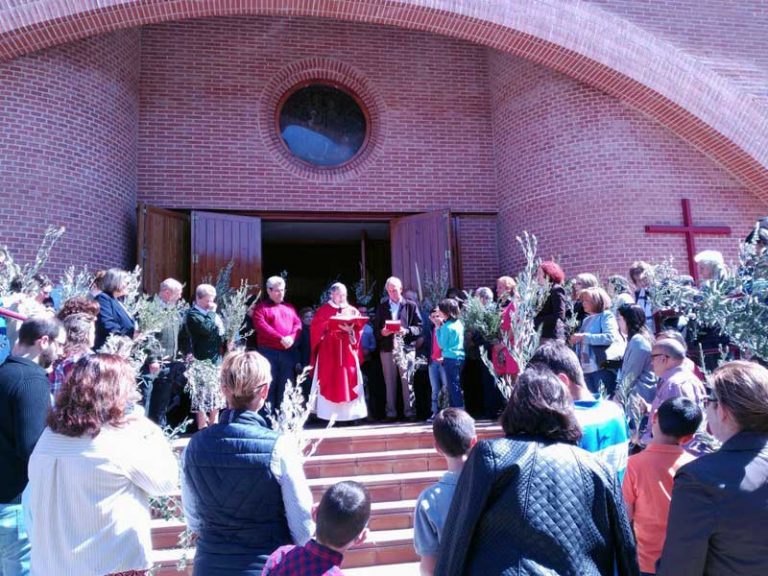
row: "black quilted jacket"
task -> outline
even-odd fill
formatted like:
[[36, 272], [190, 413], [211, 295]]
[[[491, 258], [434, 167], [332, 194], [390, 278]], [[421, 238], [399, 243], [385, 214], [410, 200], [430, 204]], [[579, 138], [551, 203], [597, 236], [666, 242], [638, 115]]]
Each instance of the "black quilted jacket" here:
[[461, 475], [443, 533], [436, 572], [437, 576], [450, 576], [467, 574], [481, 576], [512, 575], [605, 576], [639, 575], [634, 538], [625, 510], [619, 480], [590, 454], [580, 448], [562, 443], [549, 443], [526, 437], [512, 437], [479, 442], [472, 452]]

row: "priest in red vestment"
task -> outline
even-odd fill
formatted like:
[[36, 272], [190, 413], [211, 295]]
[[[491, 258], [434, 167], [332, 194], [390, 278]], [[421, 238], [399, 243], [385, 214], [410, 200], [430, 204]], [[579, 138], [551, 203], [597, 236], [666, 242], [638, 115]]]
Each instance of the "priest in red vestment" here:
[[315, 396], [314, 407], [317, 417], [325, 420], [350, 421], [365, 418], [367, 414], [362, 375], [359, 359], [360, 335], [367, 319], [362, 318], [358, 310], [347, 303], [347, 289], [342, 283], [334, 283], [330, 290], [330, 300], [319, 308], [315, 314], [310, 327], [311, 347], [311, 364], [313, 368], [313, 378], [312, 391]]

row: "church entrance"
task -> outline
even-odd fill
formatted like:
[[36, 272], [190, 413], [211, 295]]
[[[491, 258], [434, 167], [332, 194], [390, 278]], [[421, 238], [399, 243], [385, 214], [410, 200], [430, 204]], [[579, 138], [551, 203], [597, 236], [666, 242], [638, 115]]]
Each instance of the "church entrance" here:
[[383, 285], [391, 270], [389, 223], [385, 221], [353, 222], [306, 221], [271, 221], [264, 219], [262, 223], [262, 247], [264, 279], [274, 275], [285, 276], [288, 292], [286, 299], [297, 307], [321, 305], [328, 287], [335, 282], [342, 282], [348, 287], [349, 301], [358, 304], [370, 298], [371, 303], [377, 302], [383, 291]]
[[164, 278], [174, 277], [188, 286], [187, 296], [191, 298], [193, 288], [202, 282], [214, 282], [220, 270], [232, 262], [231, 285], [237, 287], [244, 281], [262, 291], [264, 279], [274, 275], [284, 275], [288, 284], [289, 300], [298, 307], [318, 305], [325, 291], [333, 282], [340, 281], [347, 285], [351, 302], [359, 303], [366, 295], [374, 306], [382, 295], [386, 278], [393, 274], [402, 279], [404, 288], [416, 291], [420, 297], [428, 295], [429, 285], [460, 285], [455, 217], [446, 209], [407, 216], [389, 215], [335, 215], [303, 213], [294, 215], [275, 213], [251, 214], [199, 211], [172, 211], [142, 204], [138, 206], [137, 261], [144, 271], [144, 290], [153, 293]]

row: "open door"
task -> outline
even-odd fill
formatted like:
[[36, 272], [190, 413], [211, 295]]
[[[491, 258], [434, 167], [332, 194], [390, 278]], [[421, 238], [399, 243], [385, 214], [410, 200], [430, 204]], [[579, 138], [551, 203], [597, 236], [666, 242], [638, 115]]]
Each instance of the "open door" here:
[[458, 264], [454, 247], [454, 223], [449, 210], [442, 210], [393, 219], [390, 224], [390, 232], [392, 256], [392, 273], [402, 280], [404, 289], [419, 290], [419, 281], [423, 289], [427, 281], [434, 285], [447, 287], [456, 286], [459, 280], [458, 273]]
[[140, 203], [138, 207], [137, 228], [137, 262], [142, 268], [143, 288], [146, 293], [156, 293], [161, 282], [168, 278], [174, 278], [188, 286], [190, 282], [189, 254], [190, 250], [190, 217], [186, 214], [165, 210]]
[[216, 280], [219, 270], [225, 267], [233, 259], [234, 265], [231, 277], [231, 285], [236, 288], [242, 280], [261, 289], [262, 285], [262, 251], [261, 218], [226, 214], [192, 211], [192, 272], [193, 288], [207, 279]]

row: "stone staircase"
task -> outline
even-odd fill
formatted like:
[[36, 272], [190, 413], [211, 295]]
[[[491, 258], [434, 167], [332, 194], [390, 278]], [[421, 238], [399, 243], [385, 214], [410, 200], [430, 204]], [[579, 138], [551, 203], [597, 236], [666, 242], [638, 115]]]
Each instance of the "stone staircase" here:
[[[343, 567], [348, 576], [377, 576], [382, 575], [418, 576], [418, 558], [413, 548], [413, 511], [416, 499], [421, 491], [438, 480], [445, 469], [444, 459], [434, 450], [431, 426], [422, 424], [403, 424], [399, 425], [378, 425], [311, 430], [306, 431], [308, 438], [321, 438], [317, 452], [305, 463], [305, 470], [314, 498], [317, 502], [328, 487], [341, 480], [355, 480], [367, 486], [372, 498], [372, 513], [369, 525], [371, 532], [366, 542], [349, 550], [345, 555]], [[179, 535], [185, 530], [183, 522], [155, 519], [152, 530], [155, 563], [159, 565], [158, 576], [191, 575], [194, 550], [187, 550], [188, 567], [181, 572], [176, 569], [184, 551], [178, 548]], [[502, 433], [498, 426], [487, 422], [478, 422], [477, 428], [479, 438], [498, 437]], [[177, 441], [176, 447], [180, 450], [186, 445], [187, 439]]]

